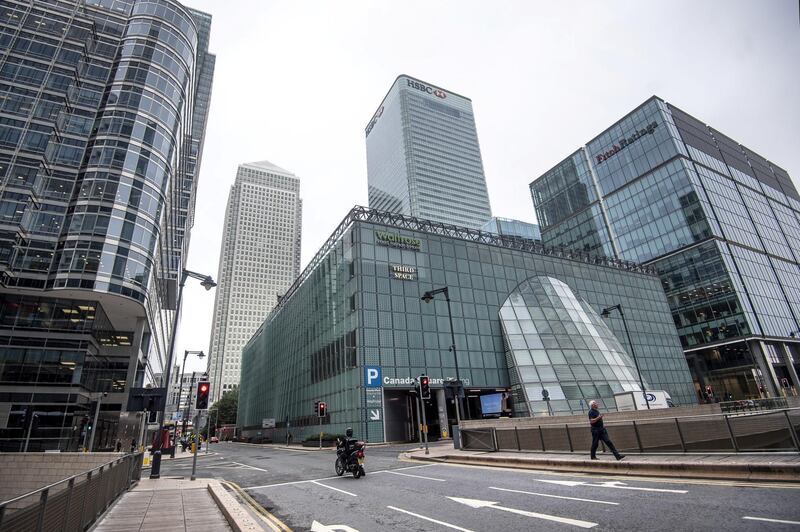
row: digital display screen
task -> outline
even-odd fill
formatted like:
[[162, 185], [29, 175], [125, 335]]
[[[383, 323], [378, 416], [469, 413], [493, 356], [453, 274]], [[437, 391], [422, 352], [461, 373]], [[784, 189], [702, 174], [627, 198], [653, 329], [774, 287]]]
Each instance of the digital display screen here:
[[481, 410], [483, 415], [500, 414], [502, 411], [502, 396], [501, 392], [496, 394], [484, 395], [480, 397], [481, 405]]

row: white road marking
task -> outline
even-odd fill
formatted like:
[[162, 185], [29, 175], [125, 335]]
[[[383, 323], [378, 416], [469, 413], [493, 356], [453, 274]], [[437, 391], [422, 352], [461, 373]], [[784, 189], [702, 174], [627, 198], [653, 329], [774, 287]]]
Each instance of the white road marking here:
[[619, 503], [615, 502], [588, 499], [573, 497], [555, 495], [519, 490], [494, 487], [489, 487], [489, 489], [508, 492], [532, 495], [553, 498], [577, 501], [611, 505], [619, 505]]
[[781, 520], [777, 519], [765, 518], [760, 517], [744, 516], [743, 519], [749, 520], [769, 522], [775, 523], [786, 524], [800, 525], [800, 521]]
[[[302, 480], [271, 484], [247, 487], [241, 487], [245, 490], [251, 490], [275, 487], [298, 484], [307, 483], [325, 480], [344, 478], [344, 477], [335, 476], [323, 477], [324, 478]], [[426, 465], [413, 466], [389, 470], [382, 470], [370, 472], [370, 474], [384, 473], [390, 471], [401, 471], [411, 469], [415, 469], [436, 466], [441, 464], [424, 464]]]
[[346, 525], [341, 524], [337, 525], [324, 525], [315, 520], [314, 520], [311, 527], [311, 532], [360, 532], [353, 528]]
[[594, 487], [620, 489], [665, 493], [684, 494], [689, 492], [686, 490], [675, 490], [658, 488], [636, 487], [624, 485], [624, 483], [620, 481], [611, 481], [595, 484], [591, 484], [586, 482], [538, 479], [532, 479], [537, 481], [542, 482], [573, 487], [577, 486]]
[[269, 472], [265, 469], [264, 469], [233, 461], [231, 461], [232, 463], [237, 464], [246, 468], [257, 470], [264, 472]]
[[316, 481], [312, 481], [313, 484], [323, 487], [349, 495], [355, 497], [357, 497], [357, 495], [353, 493], [343, 490], [326, 485], [322, 484], [321, 483]]
[[418, 514], [399, 508], [392, 506], [387, 506], [387, 508], [410, 515], [421, 519], [441, 525], [450, 528], [464, 532], [474, 532], [472, 531], [452, 524], [428, 517]]
[[390, 470], [385, 471], [380, 471], [382, 472], [409, 477], [427, 480], [443, 482], [447, 482], [445, 479], [441, 479], [424, 476], [408, 474]]
[[597, 526], [597, 523], [539, 513], [521, 510], [500, 506], [495, 502], [472, 499], [453, 497], [447, 497], [456, 502], [475, 508], [491, 508], [508, 512], [529, 517], [567, 524], [587, 529]]

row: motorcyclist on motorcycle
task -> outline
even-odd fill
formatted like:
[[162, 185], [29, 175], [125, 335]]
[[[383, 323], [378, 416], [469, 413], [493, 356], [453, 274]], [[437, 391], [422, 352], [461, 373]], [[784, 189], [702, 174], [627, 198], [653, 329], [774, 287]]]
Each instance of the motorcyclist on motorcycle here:
[[348, 427], [345, 432], [345, 438], [339, 437], [337, 443], [337, 456], [336, 469], [337, 475], [341, 475], [346, 471], [353, 472], [355, 479], [365, 475], [363, 465], [363, 455], [364, 444], [353, 437], [353, 429]]

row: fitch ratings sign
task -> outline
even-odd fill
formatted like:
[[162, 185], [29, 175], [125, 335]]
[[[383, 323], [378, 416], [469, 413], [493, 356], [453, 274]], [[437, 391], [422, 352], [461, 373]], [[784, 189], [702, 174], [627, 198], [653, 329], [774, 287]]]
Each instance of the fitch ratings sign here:
[[364, 377], [365, 387], [370, 388], [378, 388], [382, 386], [381, 372], [381, 368], [378, 366], [365, 366], [364, 371]]

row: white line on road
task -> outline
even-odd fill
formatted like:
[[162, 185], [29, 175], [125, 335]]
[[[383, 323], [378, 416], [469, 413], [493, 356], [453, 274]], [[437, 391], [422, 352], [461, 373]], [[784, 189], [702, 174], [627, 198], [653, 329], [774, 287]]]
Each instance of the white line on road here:
[[[302, 480], [271, 484], [247, 487], [243, 487], [244, 490], [251, 490], [275, 487], [298, 484], [342, 478], [342, 477], [337, 476], [322, 477], [324, 478]], [[436, 466], [442, 464], [425, 464], [425, 465], [405, 467], [391, 470], [393, 471], [398, 471]], [[373, 474], [386, 472], [390, 470], [378, 470], [370, 473]]]
[[666, 493], [685, 494], [689, 492], [685, 490], [676, 490], [656, 488], [625, 486], [621, 481], [611, 481], [595, 484], [591, 484], [586, 482], [557, 480], [539, 479], [532, 479], [537, 481], [542, 482], [573, 487], [579, 486], [584, 487], [594, 487], [632, 490], [639, 491], [657, 492]]
[[582, 528], [592, 528], [598, 525], [597, 523], [534, 512], [531, 512], [508, 507], [501, 506], [496, 502], [472, 499], [453, 497], [447, 497], [456, 502], [478, 509], [487, 507], [529, 517], [572, 525]]
[[415, 517], [447, 527], [464, 532], [473, 532], [473, 531], [448, 523], [428, 517], [418, 514], [399, 508], [392, 506], [387, 506], [387, 508], [410, 515]]
[[765, 518], [748, 516], [744, 516], [743, 519], [749, 520], [769, 522], [776, 523], [787, 524], [800, 525], [800, 521], [781, 520], [777, 519]]
[[611, 505], [619, 505], [619, 503], [615, 502], [588, 499], [573, 497], [555, 495], [532, 492], [520, 490], [510, 489], [495, 487], [489, 487], [489, 489], [508, 492], [532, 495], [553, 498], [569, 500], [602, 504]]
[[357, 495], [353, 493], [343, 490], [326, 485], [322, 484], [321, 483], [316, 481], [312, 481], [313, 484], [330, 489], [336, 491], [355, 497], [357, 497]]
[[264, 472], [269, 472], [265, 469], [264, 469], [249, 465], [233, 461], [232, 462], [232, 463], [251, 469], [258, 470]]
[[441, 479], [424, 476], [408, 474], [395, 471], [388, 470], [386, 471], [380, 471], [382, 472], [409, 477], [427, 480], [443, 482], [447, 482], [445, 479]]

